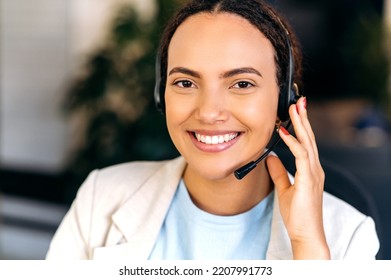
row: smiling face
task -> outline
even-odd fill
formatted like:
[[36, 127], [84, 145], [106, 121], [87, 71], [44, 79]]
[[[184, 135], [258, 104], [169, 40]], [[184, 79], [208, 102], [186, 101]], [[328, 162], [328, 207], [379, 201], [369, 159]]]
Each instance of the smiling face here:
[[167, 127], [174, 144], [188, 163], [187, 172], [206, 180], [220, 180], [233, 176], [234, 170], [254, 159], [261, 154], [269, 141], [276, 123], [279, 88], [277, 84], [274, 50], [269, 40], [256, 28], [246, 20], [234, 14], [224, 13], [211, 14], [201, 13], [190, 17], [178, 27], [169, 45], [166, 91], [165, 96]]

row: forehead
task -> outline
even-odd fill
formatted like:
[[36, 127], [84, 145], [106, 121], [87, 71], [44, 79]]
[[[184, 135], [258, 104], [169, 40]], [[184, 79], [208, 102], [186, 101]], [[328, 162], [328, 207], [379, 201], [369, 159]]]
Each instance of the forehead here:
[[188, 18], [178, 27], [171, 40], [168, 51], [168, 62], [174, 62], [178, 59], [185, 59], [189, 64], [194, 60], [206, 62], [207, 61], [221, 61], [237, 63], [256, 63], [265, 62], [274, 64], [274, 49], [270, 41], [265, 37], [263, 33], [243, 17], [230, 13], [199, 13]]

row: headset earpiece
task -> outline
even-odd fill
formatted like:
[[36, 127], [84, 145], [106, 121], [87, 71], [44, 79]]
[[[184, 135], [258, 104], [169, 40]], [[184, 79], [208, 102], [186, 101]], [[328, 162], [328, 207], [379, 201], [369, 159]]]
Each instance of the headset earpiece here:
[[288, 50], [288, 55], [289, 55], [287, 68], [286, 71], [286, 77], [285, 82], [281, 88], [278, 105], [277, 112], [279, 118], [282, 122], [290, 120], [289, 113], [289, 109], [290, 105], [295, 104], [300, 97], [298, 88], [297, 84], [293, 82], [294, 74], [294, 59], [292, 46], [290, 36], [288, 31], [279, 18], [277, 18], [282, 28], [285, 32], [284, 33]]
[[284, 122], [289, 120], [290, 119], [289, 114], [289, 109], [290, 105], [295, 104], [296, 104], [298, 100], [301, 96], [299, 93], [299, 91], [298, 87], [296, 83], [293, 83], [290, 89], [288, 90], [284, 88], [282, 90], [279, 99], [278, 110], [277, 114], [280, 121]]
[[159, 53], [158, 53], [156, 57], [155, 66], [155, 82], [154, 95], [155, 105], [159, 112], [163, 114], [164, 116], [165, 111], [164, 96], [165, 86], [162, 81], [161, 61], [161, 57]]

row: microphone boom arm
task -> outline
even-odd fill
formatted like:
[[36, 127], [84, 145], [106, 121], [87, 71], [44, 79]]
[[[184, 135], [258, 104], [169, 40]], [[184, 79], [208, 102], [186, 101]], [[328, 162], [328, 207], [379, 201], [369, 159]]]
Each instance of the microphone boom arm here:
[[[235, 177], [239, 180], [243, 179], [247, 174], [251, 171], [263, 160], [267, 157], [275, 146], [280, 142], [281, 138], [278, 134], [278, 137], [272, 144], [257, 160], [253, 161], [250, 162], [236, 170], [234, 172]], [[291, 123], [290, 119], [286, 127], [286, 129], [288, 129]]]

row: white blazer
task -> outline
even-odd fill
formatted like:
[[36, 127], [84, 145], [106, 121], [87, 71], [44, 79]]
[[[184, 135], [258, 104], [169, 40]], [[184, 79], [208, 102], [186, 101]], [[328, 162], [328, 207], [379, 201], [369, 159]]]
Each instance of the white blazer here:
[[[134, 162], [122, 164], [95, 171], [90, 174], [79, 190], [76, 198], [54, 236], [47, 254], [47, 259], [109, 259], [144, 260], [148, 258], [156, 240], [163, 222], [180, 180], [186, 164], [184, 158], [180, 157], [172, 160], [156, 162]], [[379, 248], [379, 244], [373, 219], [362, 214], [346, 203], [325, 192], [323, 205], [324, 225], [327, 240], [331, 253], [332, 259], [374, 259]], [[267, 259], [292, 259], [290, 240], [288, 236], [280, 214], [276, 194], [274, 204], [270, 241], [267, 253]]]

